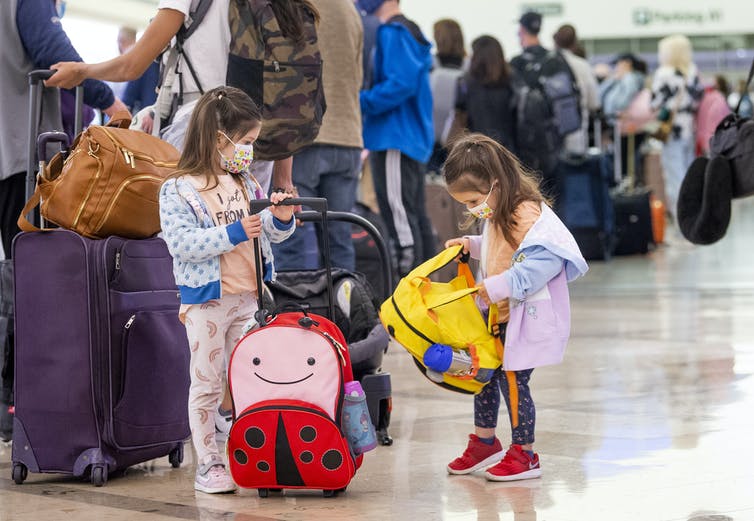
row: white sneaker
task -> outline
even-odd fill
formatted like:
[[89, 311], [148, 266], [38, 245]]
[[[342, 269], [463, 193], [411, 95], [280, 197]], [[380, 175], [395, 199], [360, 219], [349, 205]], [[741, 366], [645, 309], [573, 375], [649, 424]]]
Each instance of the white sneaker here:
[[230, 410], [224, 413], [218, 408], [215, 414], [215, 420], [216, 432], [223, 434], [226, 438], [229, 434], [232, 424], [232, 414]]
[[207, 463], [201, 466], [197, 469], [194, 487], [196, 490], [210, 494], [234, 492], [237, 488], [219, 456], [215, 456]]

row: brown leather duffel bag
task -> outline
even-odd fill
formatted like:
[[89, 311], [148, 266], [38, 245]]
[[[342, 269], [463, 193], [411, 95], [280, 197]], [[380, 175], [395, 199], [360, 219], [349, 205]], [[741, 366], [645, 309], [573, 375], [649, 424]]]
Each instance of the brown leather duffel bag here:
[[149, 134], [128, 129], [131, 117], [127, 112], [114, 116], [107, 126], [92, 126], [77, 136], [67, 156], [60, 153], [54, 156], [38, 177], [36, 191], [27, 203], [18, 221], [19, 228], [25, 231], [40, 231], [27, 220], [26, 215], [39, 204], [42, 216], [45, 220], [89, 238], [103, 238], [114, 235], [135, 239], [150, 237], [160, 231], [158, 196], [161, 184], [176, 169], [180, 154], [173, 146]]

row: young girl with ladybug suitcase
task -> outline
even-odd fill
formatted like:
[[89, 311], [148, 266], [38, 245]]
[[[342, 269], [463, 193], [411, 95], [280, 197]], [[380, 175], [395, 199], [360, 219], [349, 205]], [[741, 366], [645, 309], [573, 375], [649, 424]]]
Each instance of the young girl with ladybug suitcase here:
[[[324, 317], [308, 313], [300, 306], [284, 307], [295, 311], [269, 313], [261, 302], [256, 318], [259, 326], [239, 341], [230, 360], [228, 378], [233, 404], [233, 423], [228, 440], [228, 455], [231, 476], [240, 487], [258, 489], [260, 497], [266, 497], [270, 489], [321, 489], [327, 498], [345, 490], [361, 463], [361, 452], [374, 447], [376, 440], [363, 393], [349, 392], [355, 387], [347, 344], [341, 332], [334, 323]], [[322, 199], [290, 200], [280, 204], [304, 204], [326, 214], [326, 201]], [[326, 270], [331, 317], [333, 313], [332, 274]], [[269, 205], [269, 201], [252, 201], [252, 214]], [[358, 414], [344, 414], [344, 409], [365, 410], [367, 421], [363, 422]], [[325, 242], [327, 220], [323, 218], [323, 234]], [[323, 244], [323, 252], [329, 252], [328, 244]], [[262, 271], [257, 265], [257, 278]]]

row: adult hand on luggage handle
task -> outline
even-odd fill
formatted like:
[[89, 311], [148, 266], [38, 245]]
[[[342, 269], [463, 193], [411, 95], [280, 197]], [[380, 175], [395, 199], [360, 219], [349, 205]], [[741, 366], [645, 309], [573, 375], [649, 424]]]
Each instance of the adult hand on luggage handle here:
[[129, 112], [128, 108], [120, 99], [116, 97], [114, 103], [109, 107], [103, 110], [103, 113], [110, 117], [111, 117], [118, 112], [123, 111]]
[[280, 206], [277, 204], [286, 199], [293, 198], [293, 194], [290, 193], [274, 192], [270, 196], [271, 205], [270, 210], [274, 217], [284, 223], [288, 223], [292, 219], [296, 208], [288, 205], [284, 206]]
[[262, 225], [260, 216], [257, 214], [245, 217], [241, 219], [241, 223], [246, 235], [249, 240], [256, 238], [260, 236], [262, 231]]
[[58, 62], [49, 68], [56, 71], [52, 77], [44, 82], [46, 87], [57, 87], [65, 89], [70, 89], [82, 84], [87, 77], [87, 64], [80, 62]]

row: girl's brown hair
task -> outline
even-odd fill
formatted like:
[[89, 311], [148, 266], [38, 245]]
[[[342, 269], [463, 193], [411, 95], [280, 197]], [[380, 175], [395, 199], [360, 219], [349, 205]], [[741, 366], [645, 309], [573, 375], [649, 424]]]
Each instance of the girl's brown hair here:
[[449, 57], [462, 61], [466, 54], [463, 32], [458, 22], [452, 19], [441, 19], [436, 22], [433, 27], [434, 38], [437, 48], [437, 53], [439, 57]]
[[539, 182], [519, 161], [512, 153], [494, 140], [482, 134], [474, 133], [460, 137], [453, 144], [443, 169], [444, 177], [449, 190], [456, 192], [472, 191], [487, 194], [496, 182], [497, 203], [491, 220], [499, 229], [509, 244], [515, 244], [512, 231], [517, 224], [514, 218], [515, 211], [522, 202], [549, 203], [540, 191]]
[[183, 149], [176, 172], [169, 177], [179, 177], [185, 175], [211, 176], [213, 182], [212, 186], [208, 183], [206, 189], [217, 187], [216, 167], [219, 163], [218, 142], [219, 131], [234, 141], [261, 125], [261, 111], [248, 95], [239, 89], [231, 87], [218, 87], [205, 93], [196, 104], [189, 123], [184, 142]]
[[472, 43], [472, 55], [469, 72], [472, 78], [473, 78], [483, 85], [493, 87], [498, 87], [507, 85], [510, 81], [511, 77], [511, 70], [509, 65], [505, 59], [504, 51], [499, 41], [493, 37], [486, 34], [475, 39]]

